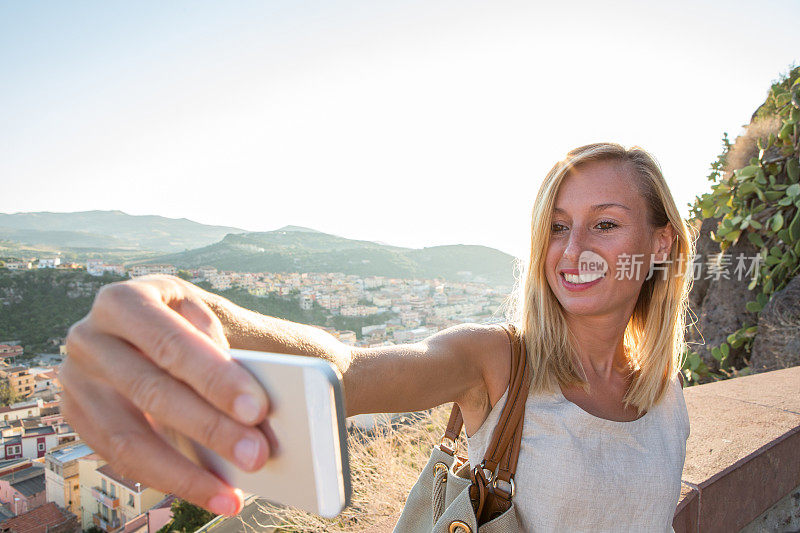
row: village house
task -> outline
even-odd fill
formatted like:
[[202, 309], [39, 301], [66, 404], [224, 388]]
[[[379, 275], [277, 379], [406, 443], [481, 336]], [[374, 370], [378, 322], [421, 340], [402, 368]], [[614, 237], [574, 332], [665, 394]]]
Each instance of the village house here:
[[18, 402], [9, 406], [0, 407], [0, 423], [16, 420], [20, 420], [24, 418], [39, 417], [41, 414], [41, 410], [44, 405], [44, 401], [40, 399], [35, 399], [28, 401]]
[[46, 503], [46, 496], [43, 465], [33, 462], [25, 467], [0, 476], [0, 501], [16, 515], [24, 513]]
[[4, 263], [5, 268], [12, 270], [32, 270], [32, 261], [8, 261]]
[[34, 394], [38, 397], [46, 397], [51, 398], [61, 390], [60, 383], [57, 376], [57, 369], [30, 369], [29, 373], [33, 375], [34, 379]]
[[61, 257], [55, 257], [53, 258], [39, 258], [37, 265], [37, 268], [41, 269], [44, 268], [54, 268], [58, 267], [61, 263]]
[[130, 277], [138, 277], [146, 275], [154, 274], [177, 275], [177, 270], [175, 266], [167, 264], [144, 264], [142, 265], [137, 265], [133, 266], [129, 273], [130, 273]]
[[63, 508], [67, 509], [75, 515], [79, 515], [81, 507], [79, 473], [78, 460], [93, 453], [93, 451], [85, 442], [79, 441], [58, 446], [45, 455], [45, 481], [47, 501], [54, 502]]
[[23, 355], [23, 346], [19, 345], [0, 344], [0, 359], [12, 358]]
[[0, 533], [71, 533], [80, 532], [81, 528], [76, 516], [68, 511], [58, 507], [54, 502], [50, 502], [0, 523]]
[[108, 264], [101, 260], [94, 259], [86, 261], [86, 270], [88, 274], [95, 276], [101, 276], [107, 272], [120, 276], [124, 276], [127, 274], [127, 270], [122, 264]]
[[24, 421], [15, 421], [3, 428], [0, 440], [0, 459], [11, 459], [22, 458], [37, 459], [45, 456], [46, 452], [59, 444], [59, 436], [55, 428], [51, 426], [25, 427]]
[[15, 366], [13, 367], [6, 367], [0, 368], [0, 379], [8, 382], [9, 388], [16, 393], [18, 398], [26, 398], [32, 395], [35, 388], [34, 377], [28, 372], [28, 368], [23, 366]]
[[85, 530], [94, 525], [105, 531], [113, 531], [124, 526], [128, 522], [156, 506], [166, 497], [163, 493], [117, 474], [109, 465], [96, 454], [90, 454], [78, 459], [79, 478], [82, 512], [82, 525]]

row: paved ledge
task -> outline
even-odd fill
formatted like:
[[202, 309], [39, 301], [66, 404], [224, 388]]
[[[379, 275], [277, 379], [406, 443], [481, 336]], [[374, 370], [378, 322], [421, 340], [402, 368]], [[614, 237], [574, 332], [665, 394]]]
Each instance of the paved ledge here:
[[719, 532], [739, 531], [780, 501], [800, 483], [800, 366], [685, 388], [684, 392], [691, 426], [683, 475], [683, 489], [673, 523], [676, 532]]

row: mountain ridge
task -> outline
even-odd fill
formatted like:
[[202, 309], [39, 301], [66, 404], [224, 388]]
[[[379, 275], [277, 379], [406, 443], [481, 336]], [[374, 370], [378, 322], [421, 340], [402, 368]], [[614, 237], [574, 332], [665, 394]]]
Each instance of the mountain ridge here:
[[174, 252], [204, 246], [219, 240], [229, 233], [244, 233], [244, 229], [226, 226], [207, 225], [184, 218], [171, 218], [158, 215], [131, 215], [119, 210], [91, 210], [74, 212], [53, 212], [49, 211], [6, 213], [0, 213], [0, 238], [24, 243], [75, 248], [139, 249], [161, 252]]
[[[95, 211], [67, 213], [41, 212], [8, 214], [0, 213], [0, 239], [29, 244], [41, 244], [65, 251], [92, 250], [95, 257], [102, 257], [104, 248], [109, 256], [125, 254], [130, 258], [116, 261], [143, 263], [169, 263], [181, 268], [195, 268], [209, 266], [224, 270], [248, 272], [340, 272], [365, 276], [374, 275], [403, 278], [443, 278], [462, 281], [481, 280], [503, 285], [513, 283], [514, 257], [488, 246], [459, 244], [433, 246], [416, 249], [363, 240], [346, 238], [303, 226], [287, 225], [272, 231], [254, 232], [227, 226], [209, 226], [186, 219], [167, 218], [156, 215], [129, 215], [121, 211]], [[147, 259], [134, 259], [135, 252], [154, 252], [146, 255]]]
[[374, 275], [402, 278], [442, 278], [461, 281], [480, 280], [503, 285], [513, 285], [515, 258], [499, 250], [481, 245], [441, 245], [416, 249], [381, 244], [371, 241], [350, 239], [320, 232], [274, 230], [269, 232], [254, 232], [227, 235], [219, 242], [204, 247], [148, 259], [145, 263], [168, 263], [183, 268], [197, 268], [209, 266], [224, 270], [247, 272], [340, 272], [365, 276]]

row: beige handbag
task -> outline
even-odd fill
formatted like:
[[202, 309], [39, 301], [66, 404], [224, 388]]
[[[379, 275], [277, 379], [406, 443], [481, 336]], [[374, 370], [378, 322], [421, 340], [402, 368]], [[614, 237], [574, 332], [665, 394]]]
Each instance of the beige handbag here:
[[503, 325], [511, 342], [512, 349], [511, 374], [507, 399], [481, 464], [472, 468], [466, 458], [456, 455], [456, 442], [461, 432], [463, 421], [459, 407], [454, 404], [445, 434], [439, 445], [434, 446], [429, 460], [411, 491], [403, 511], [394, 529], [395, 533], [514, 533], [521, 531], [512, 500], [515, 488], [513, 478], [516, 468], [523, 426], [524, 410], [530, 383], [530, 372], [523, 340], [513, 325]]

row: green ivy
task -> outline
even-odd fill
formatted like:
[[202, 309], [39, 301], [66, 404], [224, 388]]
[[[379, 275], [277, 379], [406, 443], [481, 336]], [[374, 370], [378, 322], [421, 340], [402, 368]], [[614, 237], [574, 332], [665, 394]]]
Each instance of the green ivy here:
[[712, 380], [716, 381], [751, 374], [751, 367], [747, 366], [739, 369], [733, 367], [729, 359], [731, 345], [727, 343], [722, 343], [721, 345], [712, 349], [712, 355], [719, 363], [719, 372], [713, 372], [706, 364], [698, 353], [690, 349], [685, 352], [682, 367], [682, 371], [685, 377], [685, 381], [690, 385], [699, 384], [700, 382]]
[[[712, 182], [711, 192], [698, 197], [691, 206], [692, 221], [719, 217], [718, 227], [711, 234], [711, 238], [720, 245], [720, 251], [724, 252], [744, 237], [759, 250], [759, 264], [748, 287], [758, 293], [755, 300], [745, 304], [748, 311], [759, 314], [774, 294], [784, 288], [792, 278], [800, 272], [800, 67], [795, 67], [781, 80], [773, 85], [765, 102], [756, 113], [757, 118], [778, 117], [782, 123], [779, 132], [757, 140], [759, 153], [744, 166], [725, 176], [724, 169], [731, 146], [726, 133], [723, 139], [723, 152], [712, 165], [712, 170], [707, 179]], [[695, 352], [688, 350], [684, 357], [683, 372], [689, 380], [696, 383], [703, 379], [723, 379], [751, 372], [748, 366], [738, 370], [732, 367], [729, 357], [731, 348], [742, 348], [748, 354], [758, 327], [745, 324], [727, 337], [726, 342], [711, 348], [712, 357], [718, 361], [720, 373], [712, 373]]]
[[[724, 170], [727, 164], [727, 156], [733, 146], [729, 139], [727, 131], [725, 132], [722, 139], [723, 149], [721, 153], [711, 165], [711, 173], [707, 176], [707, 180], [711, 182], [712, 186], [718, 184], [724, 174]], [[689, 205], [690, 208], [691, 220], [701, 220], [712, 215], [708, 207], [704, 212], [701, 203], [706, 195], [701, 197], [696, 197], [694, 204]]]

